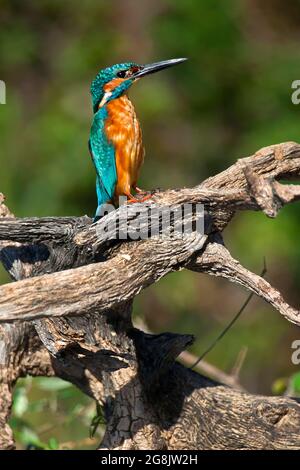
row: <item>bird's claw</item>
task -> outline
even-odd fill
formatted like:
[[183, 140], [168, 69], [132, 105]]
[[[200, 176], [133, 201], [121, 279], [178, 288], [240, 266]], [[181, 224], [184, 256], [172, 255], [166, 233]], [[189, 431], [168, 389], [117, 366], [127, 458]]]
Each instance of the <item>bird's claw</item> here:
[[[132, 194], [127, 201], [127, 204], [132, 203], [140, 203], [144, 202], [148, 200], [153, 196], [154, 192], [152, 191], [147, 191], [141, 190], [138, 188], [135, 188], [137, 192], [136, 196], [132, 196]], [[138, 190], [139, 189], [139, 192]]]

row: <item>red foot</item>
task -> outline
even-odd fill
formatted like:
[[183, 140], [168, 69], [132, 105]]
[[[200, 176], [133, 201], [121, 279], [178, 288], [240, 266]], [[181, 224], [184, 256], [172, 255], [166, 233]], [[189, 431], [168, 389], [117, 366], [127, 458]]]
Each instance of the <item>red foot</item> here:
[[146, 195], [142, 198], [137, 201], [141, 202], [145, 202], [147, 200], [151, 199], [153, 195], [152, 194], [148, 194]]
[[140, 202], [140, 200], [133, 197], [127, 200], [127, 204], [132, 203], [136, 203]]
[[132, 203], [140, 203], [144, 202], [152, 197], [152, 194], [146, 194], [144, 197], [140, 198], [142, 197], [137, 198], [130, 194], [126, 196], [128, 197], [127, 204]]

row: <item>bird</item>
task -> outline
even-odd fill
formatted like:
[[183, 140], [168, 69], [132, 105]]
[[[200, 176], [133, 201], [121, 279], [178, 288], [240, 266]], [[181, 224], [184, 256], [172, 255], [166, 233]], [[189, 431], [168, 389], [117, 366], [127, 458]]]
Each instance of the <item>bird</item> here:
[[96, 172], [97, 210], [93, 221], [97, 221], [103, 214], [103, 205], [110, 203], [117, 207], [120, 196], [125, 196], [128, 202], [144, 202], [150, 195], [137, 199], [133, 193], [146, 193], [137, 186], [137, 182], [141, 166], [143, 164], [145, 152], [142, 141], [142, 133], [140, 124], [133, 105], [128, 96], [128, 92], [132, 84], [136, 82], [141, 78], [178, 64], [188, 59], [178, 58], [142, 65], [133, 62], [119, 63], [101, 70], [92, 82], [90, 90], [92, 100], [93, 116], [89, 141], [89, 149]]

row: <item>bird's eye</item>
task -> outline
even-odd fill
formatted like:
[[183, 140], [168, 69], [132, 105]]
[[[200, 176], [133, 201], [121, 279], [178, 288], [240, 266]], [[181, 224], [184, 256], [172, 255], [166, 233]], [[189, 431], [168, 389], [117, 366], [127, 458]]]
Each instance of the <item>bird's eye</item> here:
[[120, 78], [125, 78], [126, 74], [126, 70], [122, 70], [122, 71], [117, 72], [117, 76]]

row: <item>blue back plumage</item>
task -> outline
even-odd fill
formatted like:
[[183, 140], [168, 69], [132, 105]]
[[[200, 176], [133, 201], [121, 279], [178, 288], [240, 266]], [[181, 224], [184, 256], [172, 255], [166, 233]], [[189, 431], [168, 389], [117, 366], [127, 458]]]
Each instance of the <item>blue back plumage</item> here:
[[117, 180], [117, 175], [115, 157], [115, 151], [113, 145], [107, 139], [104, 128], [107, 115], [107, 111], [105, 107], [98, 109], [94, 116], [89, 143], [90, 152], [96, 171], [96, 188], [98, 203], [98, 210], [101, 205], [109, 201], [113, 198], [115, 188]]

